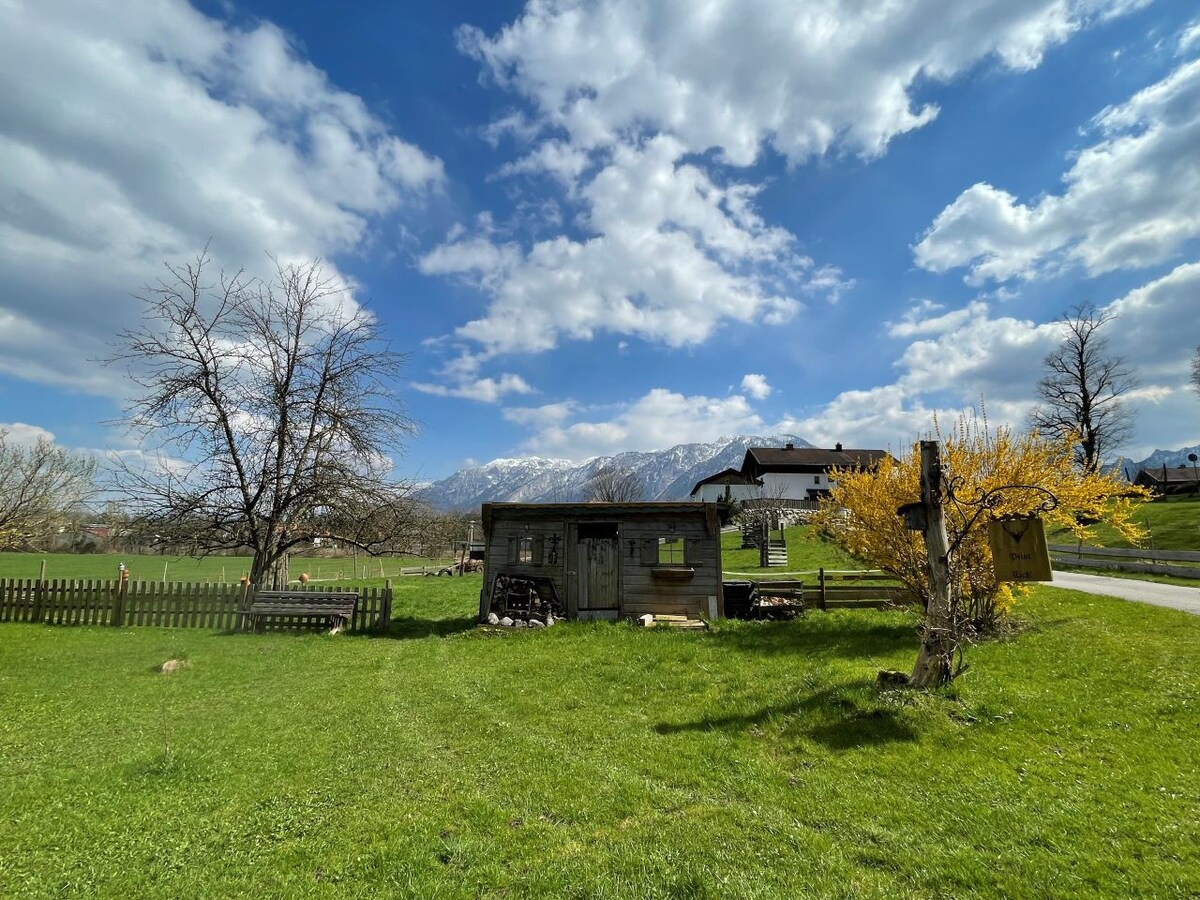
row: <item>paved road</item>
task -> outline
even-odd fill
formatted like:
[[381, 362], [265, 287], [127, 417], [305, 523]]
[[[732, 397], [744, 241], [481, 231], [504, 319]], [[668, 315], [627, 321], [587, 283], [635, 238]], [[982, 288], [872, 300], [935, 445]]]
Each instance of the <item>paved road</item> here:
[[1052, 576], [1055, 586], [1181, 610], [1196, 615], [1200, 615], [1200, 588], [1196, 588], [1129, 579], [1094, 575], [1082, 573], [1054, 571]]

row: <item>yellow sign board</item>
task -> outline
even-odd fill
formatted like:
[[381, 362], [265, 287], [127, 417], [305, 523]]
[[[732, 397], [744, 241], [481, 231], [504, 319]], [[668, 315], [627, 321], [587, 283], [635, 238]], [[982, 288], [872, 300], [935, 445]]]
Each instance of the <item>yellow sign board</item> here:
[[989, 541], [996, 579], [1001, 582], [1052, 581], [1051, 565], [1042, 519], [1034, 517], [1010, 519], [994, 520], [989, 523]]

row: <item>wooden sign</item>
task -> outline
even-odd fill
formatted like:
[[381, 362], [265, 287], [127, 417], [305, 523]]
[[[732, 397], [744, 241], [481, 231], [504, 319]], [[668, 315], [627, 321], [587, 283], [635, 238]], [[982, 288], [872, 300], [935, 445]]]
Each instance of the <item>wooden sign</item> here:
[[1052, 581], [1052, 572], [1043, 523], [1039, 517], [1023, 517], [1010, 519], [994, 520], [989, 523], [989, 540], [996, 580], [1003, 582], [1040, 581]]

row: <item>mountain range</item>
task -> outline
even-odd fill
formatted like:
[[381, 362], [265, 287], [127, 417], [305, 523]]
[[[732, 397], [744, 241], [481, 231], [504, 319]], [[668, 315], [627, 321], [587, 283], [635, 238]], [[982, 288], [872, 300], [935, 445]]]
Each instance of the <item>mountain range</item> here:
[[[484, 502], [573, 502], [582, 500], [585, 487], [598, 470], [607, 467], [632, 474], [643, 487], [643, 500], [686, 500], [696, 482], [727, 468], [740, 468], [748, 446], [783, 447], [789, 442], [800, 448], [814, 445], [792, 434], [768, 436], [745, 435], [720, 438], [714, 442], [680, 444], [665, 450], [623, 453], [593, 458], [582, 463], [570, 460], [539, 457], [498, 459], [477, 467], [467, 468], [421, 489], [422, 496], [435, 507], [446, 510], [472, 510]], [[1200, 446], [1169, 450], [1156, 450], [1144, 460], [1118, 463], [1133, 478], [1139, 469], [1189, 465], [1188, 453], [1200, 453]]]
[[748, 446], [781, 446], [791, 443], [798, 447], [811, 447], [815, 445], [793, 435], [781, 434], [770, 436], [741, 436], [723, 437], [713, 442], [681, 444], [665, 450], [646, 452], [629, 452], [593, 458], [582, 463], [570, 460], [537, 457], [498, 459], [481, 466], [464, 469], [423, 489], [422, 496], [434, 506], [446, 510], [468, 510], [490, 501], [531, 502], [574, 502], [582, 499], [586, 485], [601, 468], [610, 467], [624, 473], [630, 473], [642, 484], [644, 500], [686, 500], [697, 481], [728, 468], [740, 468]]
[[1127, 472], [1130, 478], [1136, 477], [1137, 473], [1140, 469], [1161, 469], [1164, 465], [1170, 468], [1181, 466], [1191, 466], [1192, 462], [1188, 458], [1189, 454], [1200, 456], [1200, 445], [1174, 450], [1161, 450], [1157, 449], [1148, 457], [1140, 461], [1133, 461], [1123, 460], [1120, 464], [1123, 471]]

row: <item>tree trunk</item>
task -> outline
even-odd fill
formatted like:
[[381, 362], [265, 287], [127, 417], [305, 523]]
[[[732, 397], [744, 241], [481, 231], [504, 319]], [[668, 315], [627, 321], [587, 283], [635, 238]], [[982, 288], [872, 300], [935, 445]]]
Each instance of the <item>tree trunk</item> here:
[[271, 589], [277, 590], [286, 588], [289, 580], [289, 558], [287, 552], [276, 550], [263, 550], [255, 552], [250, 575], [250, 581], [256, 588]]
[[921, 479], [922, 499], [927, 515], [927, 527], [924, 534], [930, 577], [930, 594], [924, 623], [921, 628], [921, 647], [910, 681], [911, 686], [921, 688], [935, 687], [947, 683], [952, 675], [953, 656], [957, 646], [953, 626], [948, 556], [948, 542], [941, 493], [940, 447], [937, 441], [921, 441]]

